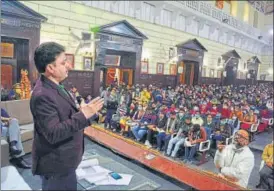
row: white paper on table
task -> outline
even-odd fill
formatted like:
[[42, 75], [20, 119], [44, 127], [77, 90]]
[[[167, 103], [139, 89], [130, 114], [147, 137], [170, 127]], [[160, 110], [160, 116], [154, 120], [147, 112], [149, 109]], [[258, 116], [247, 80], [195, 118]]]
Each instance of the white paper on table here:
[[111, 171], [102, 167], [98, 165], [97, 166], [93, 166], [93, 168], [96, 172], [97, 173], [110, 173]]
[[102, 173], [101, 175], [93, 176], [91, 176], [85, 177], [85, 180], [89, 182], [91, 184], [97, 184], [97, 182], [101, 181], [108, 180], [108, 173]]
[[109, 174], [111, 171], [100, 166], [99, 165], [99, 161], [96, 159], [88, 159], [90, 160], [85, 160], [80, 163], [79, 166], [76, 171], [77, 176], [78, 180], [83, 179], [84, 179], [90, 183], [92, 184], [101, 185], [129, 185], [130, 182], [132, 178], [132, 175], [126, 174], [118, 174], [123, 178], [116, 180], [109, 175]]
[[126, 174], [118, 174], [123, 178], [116, 180], [109, 175], [108, 174], [108, 178], [106, 179], [101, 180], [103, 181], [98, 181], [94, 184], [99, 185], [129, 185], [131, 180], [133, 176], [134, 175]]
[[97, 159], [89, 159], [91, 160], [86, 160], [81, 162], [76, 170], [76, 173], [77, 177], [79, 180], [82, 179], [91, 174], [95, 175], [97, 172], [95, 166], [98, 166], [99, 163]]
[[79, 164], [78, 168], [81, 168], [91, 166], [99, 165], [99, 163], [98, 159], [90, 159], [88, 160], [84, 160]]
[[83, 169], [79, 168], [80, 169], [76, 169], [76, 174], [78, 178], [78, 179], [82, 179], [82, 176], [83, 178], [86, 174], [86, 173]]
[[111, 171], [108, 170], [100, 166], [91, 166], [88, 168], [83, 169], [81, 168], [76, 170], [77, 177], [79, 180], [84, 178], [86, 179], [88, 177], [93, 177], [100, 176], [104, 175], [104, 176], [111, 172]]

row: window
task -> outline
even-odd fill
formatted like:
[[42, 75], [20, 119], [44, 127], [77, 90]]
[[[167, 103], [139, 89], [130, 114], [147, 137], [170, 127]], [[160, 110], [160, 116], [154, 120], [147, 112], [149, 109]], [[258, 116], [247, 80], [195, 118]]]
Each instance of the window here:
[[161, 16], [161, 24], [162, 24], [166, 26], [171, 27], [171, 20], [172, 12], [168, 10], [164, 9], [163, 10]]
[[224, 1], [223, 11], [224, 11], [229, 14], [231, 13], [231, 2], [229, 1]]
[[145, 2], [143, 2], [142, 11], [142, 19], [146, 21], [148, 21], [154, 23], [154, 16], [155, 6]]
[[120, 56], [118, 55], [106, 55], [105, 58], [105, 65], [119, 66], [120, 64]]
[[253, 27], [258, 28], [258, 11], [255, 10], [254, 12], [254, 16]]
[[217, 72], [217, 78], [221, 78], [222, 76], [222, 72], [223, 71], [219, 70]]
[[210, 77], [213, 78], [214, 78], [214, 69], [210, 69]]
[[10, 58], [14, 58], [14, 44], [12, 43], [2, 43], [1, 41], [1, 54], [0, 52], [1, 57]]
[[206, 67], [202, 67], [202, 77], [207, 77], [206, 74]]
[[230, 4], [230, 14], [234, 17], [238, 16], [237, 15], [238, 7], [238, 2], [236, 1], [231, 1]]
[[179, 21], [178, 26], [179, 24], [178, 28], [179, 26], [179, 30], [185, 30], [185, 17], [183, 15], [179, 15]]
[[249, 5], [246, 1], [244, 9], [244, 16], [243, 20], [246, 22], [250, 21], [249, 20]]

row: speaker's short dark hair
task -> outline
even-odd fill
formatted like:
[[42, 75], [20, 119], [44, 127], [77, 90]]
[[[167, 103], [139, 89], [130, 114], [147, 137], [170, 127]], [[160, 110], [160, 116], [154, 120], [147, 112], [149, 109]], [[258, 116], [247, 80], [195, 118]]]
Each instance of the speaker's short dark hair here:
[[35, 65], [39, 73], [44, 73], [47, 65], [55, 61], [56, 57], [57, 56], [63, 52], [65, 52], [65, 50], [64, 46], [54, 42], [44, 42], [46, 43], [42, 43], [39, 47], [36, 48], [34, 55], [34, 59]]

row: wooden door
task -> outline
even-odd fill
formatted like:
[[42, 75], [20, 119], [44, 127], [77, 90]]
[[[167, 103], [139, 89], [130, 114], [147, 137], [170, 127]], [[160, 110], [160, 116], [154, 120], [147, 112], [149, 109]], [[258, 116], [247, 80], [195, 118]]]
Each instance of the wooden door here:
[[183, 68], [183, 70], [180, 76], [180, 83], [182, 84], [193, 85], [194, 77], [194, 63], [187, 63], [181, 62], [178, 66]]
[[106, 85], [109, 85], [113, 83], [115, 79], [116, 68], [108, 68], [106, 74], [107, 75], [106, 78]]
[[179, 63], [178, 70], [179, 68], [178, 72], [180, 73], [180, 84], [185, 84], [185, 66], [184, 62], [180, 62], [182, 63]]
[[13, 74], [12, 76], [13, 70], [13, 69], [11, 65], [3, 64], [1, 66], [1, 85], [5, 87], [6, 88], [11, 89], [13, 84], [12, 80], [13, 78]]
[[123, 82], [127, 85], [128, 85], [132, 86], [133, 82], [133, 70], [131, 69], [120, 69], [120, 83]]
[[193, 85], [194, 77], [194, 64], [196, 63], [191, 63], [190, 65], [191, 69], [190, 78], [190, 84], [188, 85]]

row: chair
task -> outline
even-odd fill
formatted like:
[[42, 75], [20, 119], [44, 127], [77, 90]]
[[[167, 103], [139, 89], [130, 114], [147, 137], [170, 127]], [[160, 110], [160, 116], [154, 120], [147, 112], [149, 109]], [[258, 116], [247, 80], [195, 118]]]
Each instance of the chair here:
[[198, 164], [196, 165], [199, 166], [209, 161], [210, 160], [207, 160], [206, 156], [207, 152], [210, 148], [211, 144], [211, 141], [209, 140], [205, 140], [207, 141], [204, 141], [200, 143], [198, 152], [202, 153], [201, 159], [200, 160]]
[[268, 129], [267, 130], [269, 134], [271, 132], [269, 131], [273, 126], [274, 121], [273, 118], [270, 118], [268, 124]]
[[254, 139], [254, 134], [257, 132], [259, 124], [260, 124], [260, 120], [258, 120], [257, 123], [251, 125], [250, 130], [249, 129], [251, 136], [251, 141], [255, 140]]
[[230, 136], [232, 137], [226, 138], [226, 143], [225, 141], [226, 145], [232, 144], [233, 143], [233, 139], [234, 135]]
[[261, 121], [261, 123], [267, 124], [267, 128], [266, 129], [269, 134], [271, 132], [269, 131], [272, 127], [274, 122], [273, 118], [268, 118], [270, 119], [266, 118], [262, 118]]
[[257, 122], [256, 124], [252, 124], [250, 130], [251, 133], [255, 133], [257, 131], [259, 124]]
[[274, 122], [273, 118], [270, 118], [268, 124], [270, 126], [272, 126]]

